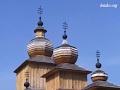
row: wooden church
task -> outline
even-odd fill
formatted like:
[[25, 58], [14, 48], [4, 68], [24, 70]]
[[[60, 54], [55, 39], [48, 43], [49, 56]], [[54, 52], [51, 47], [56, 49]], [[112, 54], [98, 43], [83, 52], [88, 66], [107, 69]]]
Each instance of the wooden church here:
[[[120, 86], [115, 85], [107, 81], [108, 75], [104, 71], [100, 70], [101, 66], [101, 64], [99, 61], [99, 53], [97, 50], [97, 61], [96, 66], [97, 70], [92, 73], [91, 76], [93, 83], [87, 85], [87, 75], [91, 73], [91, 71], [87, 70], [82, 67], [79, 67], [79, 66], [75, 64], [77, 60], [78, 56], [78, 51], [76, 47], [72, 46], [67, 43], [67, 33], [66, 35], [67, 24], [65, 21], [64, 25], [64, 29], [63, 40], [62, 45], [59, 46], [55, 48], [53, 48], [53, 46], [50, 40], [46, 38], [45, 37], [45, 33], [48, 31], [43, 27], [43, 23], [41, 19], [41, 14], [39, 18], [38, 25], [38, 26], [34, 31], [34, 32], [36, 36], [35, 38], [31, 40], [27, 46], [27, 50], [29, 57], [29, 59], [28, 59], [21, 64], [14, 72], [16, 73], [16, 90], [120, 90]], [[40, 9], [40, 14], [42, 13], [41, 8]]]

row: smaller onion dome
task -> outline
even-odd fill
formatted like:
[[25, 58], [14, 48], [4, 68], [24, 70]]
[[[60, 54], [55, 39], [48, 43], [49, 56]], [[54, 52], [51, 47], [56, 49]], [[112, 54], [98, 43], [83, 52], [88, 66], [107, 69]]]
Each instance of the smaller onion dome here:
[[101, 70], [100, 71], [101, 66], [102, 66], [100, 62], [99, 63], [100, 52], [97, 50], [96, 54], [97, 58], [96, 69], [98, 69], [91, 74], [91, 78], [93, 82], [98, 81], [107, 81], [108, 77], [108, 74]]
[[98, 81], [107, 81], [108, 77], [108, 74], [101, 70], [96, 70], [96, 71], [92, 73], [91, 78], [93, 82]]
[[41, 55], [51, 57], [53, 53], [53, 46], [51, 42], [47, 39], [45, 37], [45, 32], [46, 34], [47, 30], [45, 30], [43, 26], [43, 22], [41, 21], [41, 17], [39, 17], [38, 26], [34, 31], [35, 35], [36, 33], [36, 38], [32, 39], [27, 46], [27, 51], [29, 56], [31, 57], [40, 56]]
[[77, 60], [78, 56], [78, 52], [77, 48], [72, 46], [68, 44], [66, 39], [67, 39], [66, 31], [67, 27], [66, 29], [67, 26], [65, 25], [67, 25], [65, 21], [64, 26], [64, 30], [65, 28], [64, 35], [61, 37], [63, 37], [63, 41], [61, 46], [55, 48], [53, 52], [53, 57], [56, 64], [64, 63], [68, 63], [75, 64], [75, 63]]

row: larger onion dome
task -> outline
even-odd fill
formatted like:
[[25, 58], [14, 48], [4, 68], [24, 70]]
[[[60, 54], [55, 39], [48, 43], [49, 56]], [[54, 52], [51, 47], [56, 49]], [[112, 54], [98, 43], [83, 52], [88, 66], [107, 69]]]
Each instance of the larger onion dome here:
[[44, 29], [46, 28], [43, 27], [43, 22], [41, 21], [41, 17], [39, 17], [38, 26], [34, 31], [35, 35], [36, 33], [36, 38], [32, 39], [27, 46], [27, 51], [29, 56], [31, 57], [40, 56], [40, 55], [45, 56], [51, 57], [53, 53], [53, 46], [51, 42], [47, 39], [45, 37], [45, 33], [48, 31]]
[[101, 66], [101, 62], [100, 64], [98, 56], [99, 58], [100, 56], [99, 57], [100, 53], [97, 49], [96, 56], [97, 54], [97, 59], [96, 68], [97, 70], [92, 73], [91, 78], [93, 82], [98, 81], [107, 81], [108, 77], [108, 74], [101, 70], [100, 71]]
[[62, 45], [55, 48], [53, 52], [53, 57], [56, 64], [65, 63], [75, 64], [75, 63], [77, 60], [78, 56], [78, 52], [77, 48], [68, 44], [66, 39], [67, 39], [66, 31], [67, 27], [66, 29], [67, 26], [65, 25], [67, 25], [65, 21], [64, 25], [64, 29], [65, 29], [63, 37], [62, 35], [63, 40]]

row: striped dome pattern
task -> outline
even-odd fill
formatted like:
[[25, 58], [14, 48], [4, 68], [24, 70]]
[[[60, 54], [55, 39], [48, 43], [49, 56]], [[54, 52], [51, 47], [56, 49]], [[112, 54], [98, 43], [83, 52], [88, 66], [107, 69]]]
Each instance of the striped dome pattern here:
[[69, 63], [74, 64], [77, 60], [78, 56], [78, 52], [77, 48], [74, 47], [67, 44], [64, 44], [54, 49], [53, 54], [54, 60], [56, 64], [65, 63]]
[[27, 47], [27, 51], [30, 57], [38, 56], [41, 55], [51, 57], [53, 53], [53, 45], [52, 44], [48, 39], [40, 37], [38, 37], [30, 41]]
[[96, 81], [106, 81], [108, 78], [108, 74], [101, 70], [96, 70], [96, 71], [92, 73], [91, 78], [93, 82]]

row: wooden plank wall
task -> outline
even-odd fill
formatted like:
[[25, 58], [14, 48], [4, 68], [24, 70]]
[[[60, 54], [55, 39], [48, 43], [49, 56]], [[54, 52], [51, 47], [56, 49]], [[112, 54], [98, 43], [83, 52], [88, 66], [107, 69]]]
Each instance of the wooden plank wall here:
[[54, 74], [48, 77], [47, 76], [46, 83], [46, 90], [57, 90], [59, 87], [59, 83], [60, 85], [59, 80], [59, 73], [58, 72]]
[[60, 72], [60, 88], [65, 89], [81, 89], [87, 85], [87, 75], [86, 74], [82, 74], [74, 72]]
[[[25, 90], [24, 84], [26, 80], [26, 78], [28, 78], [29, 84], [30, 82], [30, 87], [40, 89], [45, 89], [46, 85], [46, 79], [45, 78], [41, 78], [41, 76], [51, 70], [54, 66], [55, 65], [49, 64], [39, 63], [33, 62], [29, 62], [26, 66], [22, 67], [22, 69], [17, 73], [16, 80], [16, 90]], [[26, 75], [26, 71], [28, 73], [28, 77], [27, 77], [26, 77], [25, 73]]]
[[25, 74], [26, 70], [28, 67], [29, 66], [26, 66], [22, 67], [22, 69], [17, 73], [16, 80], [16, 90], [25, 90], [24, 83], [26, 80]]
[[31, 63], [29, 69], [29, 78], [30, 86], [34, 88], [45, 89], [46, 85], [46, 79], [41, 77], [43, 75], [49, 71], [55, 66], [51, 64], [37, 63]]
[[87, 75], [86, 74], [82, 74], [73, 72], [59, 72], [55, 73], [55, 74], [50, 76], [46, 78], [47, 86], [46, 85], [46, 90], [56, 90], [60, 88], [63, 89], [72, 89], [77, 90], [77, 89], [81, 90], [83, 87], [87, 86]]

